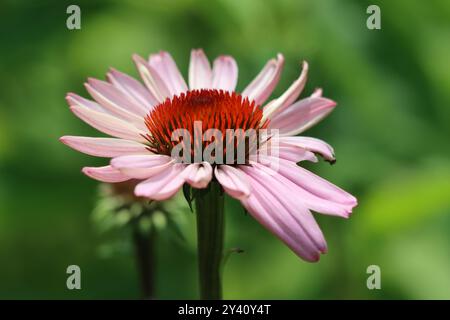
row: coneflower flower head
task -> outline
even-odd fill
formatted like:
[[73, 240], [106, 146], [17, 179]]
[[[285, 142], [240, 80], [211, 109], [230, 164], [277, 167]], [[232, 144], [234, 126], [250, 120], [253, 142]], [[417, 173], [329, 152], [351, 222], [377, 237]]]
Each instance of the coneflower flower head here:
[[[107, 82], [89, 78], [86, 88], [95, 101], [89, 100], [72, 93], [67, 94], [67, 100], [73, 113], [88, 124], [114, 138], [98, 138], [67, 136], [61, 138], [62, 142], [79, 151], [90, 155], [111, 158], [110, 164], [102, 167], [84, 167], [83, 172], [90, 177], [103, 182], [116, 183], [134, 179], [139, 181], [134, 189], [135, 196], [156, 200], [164, 200], [171, 197], [186, 184], [197, 189], [207, 188], [212, 181], [216, 181], [227, 194], [239, 200], [250, 214], [285, 243], [298, 255], [308, 261], [317, 261], [321, 253], [327, 252], [326, 241], [310, 210], [347, 218], [357, 203], [355, 197], [298, 165], [302, 161], [318, 162], [316, 154], [331, 162], [335, 161], [333, 148], [322, 140], [297, 135], [311, 127], [331, 112], [337, 103], [322, 96], [322, 90], [318, 89], [307, 98], [297, 100], [305, 85], [309, 66], [304, 61], [302, 73], [281, 96], [267, 102], [279, 80], [285, 60], [281, 54], [269, 61], [251, 83], [241, 92], [235, 91], [238, 77], [238, 66], [231, 56], [219, 56], [211, 66], [203, 50], [192, 50], [187, 85], [170, 54], [166, 52], [152, 54], [147, 61], [137, 55], [133, 57], [143, 83], [116, 70], [111, 70], [107, 75]], [[239, 149], [245, 150], [239, 159]]]

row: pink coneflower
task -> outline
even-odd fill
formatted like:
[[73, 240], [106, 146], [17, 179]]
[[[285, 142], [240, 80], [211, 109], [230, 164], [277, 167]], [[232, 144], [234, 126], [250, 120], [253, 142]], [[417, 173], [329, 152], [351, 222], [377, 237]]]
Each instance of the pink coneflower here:
[[[247, 211], [258, 221], [278, 237], [298, 255], [308, 261], [318, 261], [320, 254], [327, 251], [326, 241], [310, 210], [347, 218], [357, 203], [355, 197], [298, 165], [300, 161], [317, 161], [316, 153], [331, 163], [335, 160], [332, 147], [317, 138], [296, 136], [315, 124], [332, 111], [336, 104], [331, 100], [323, 97], [320, 88], [307, 98], [297, 101], [307, 79], [308, 64], [304, 61], [302, 73], [281, 96], [266, 103], [279, 80], [285, 59], [281, 54], [268, 62], [252, 82], [240, 93], [235, 92], [238, 76], [238, 66], [231, 56], [220, 56], [214, 61], [213, 68], [202, 50], [192, 50], [191, 55], [188, 86], [168, 52], [153, 54], [146, 60], [136, 55], [133, 58], [144, 84], [114, 69], [107, 74], [108, 82], [89, 78], [86, 88], [95, 101], [88, 100], [73, 93], [67, 94], [67, 100], [73, 113], [88, 124], [113, 138], [100, 138], [65, 136], [61, 138], [62, 142], [79, 151], [94, 156], [113, 158], [108, 166], [100, 167], [84, 167], [83, 172], [90, 177], [100, 181], [114, 183], [134, 179], [142, 180], [133, 190], [137, 196], [158, 200], [170, 199], [185, 183], [196, 189], [209, 188], [209, 184], [220, 184], [220, 189], [240, 201]], [[174, 129], [183, 128], [193, 132], [193, 121], [202, 121], [202, 131], [212, 128], [220, 130], [231, 129], [252, 129], [257, 132], [262, 129], [279, 129], [279, 135], [269, 140], [273, 143], [261, 144], [260, 149], [276, 148], [275, 152], [266, 152], [258, 156], [248, 156], [245, 164], [212, 164], [203, 160], [192, 163], [179, 163], [170, 155], [175, 143], [170, 139]], [[270, 164], [277, 162], [276, 169]]]

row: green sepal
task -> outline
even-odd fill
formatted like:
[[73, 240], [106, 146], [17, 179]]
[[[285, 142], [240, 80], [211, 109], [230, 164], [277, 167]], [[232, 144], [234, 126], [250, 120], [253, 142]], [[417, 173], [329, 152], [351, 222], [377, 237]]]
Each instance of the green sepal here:
[[192, 213], [193, 213], [192, 202], [193, 198], [191, 194], [192, 193], [192, 189], [190, 185], [186, 183], [183, 186], [183, 193], [184, 197], [186, 200]]

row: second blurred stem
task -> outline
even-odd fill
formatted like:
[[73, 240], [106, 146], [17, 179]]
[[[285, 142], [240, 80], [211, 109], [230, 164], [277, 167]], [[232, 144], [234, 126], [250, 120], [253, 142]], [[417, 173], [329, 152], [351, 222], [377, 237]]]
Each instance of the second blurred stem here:
[[137, 267], [138, 269], [143, 299], [154, 299], [154, 283], [155, 279], [154, 275], [155, 271], [155, 243], [157, 235], [155, 229], [151, 228], [148, 230], [142, 230], [139, 225], [139, 218], [133, 225], [132, 235]]

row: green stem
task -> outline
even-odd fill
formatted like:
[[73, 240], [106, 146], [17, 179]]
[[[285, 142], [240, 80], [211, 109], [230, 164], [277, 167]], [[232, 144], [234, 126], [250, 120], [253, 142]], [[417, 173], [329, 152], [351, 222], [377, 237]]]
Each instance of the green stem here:
[[198, 254], [199, 268], [200, 294], [201, 299], [212, 300], [217, 300], [222, 299], [221, 274], [221, 266], [223, 249], [224, 229], [224, 197], [218, 183], [212, 182], [209, 189], [205, 192], [201, 192], [197, 195], [195, 200], [197, 220]]

